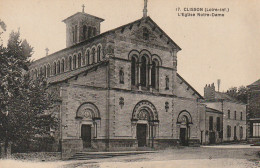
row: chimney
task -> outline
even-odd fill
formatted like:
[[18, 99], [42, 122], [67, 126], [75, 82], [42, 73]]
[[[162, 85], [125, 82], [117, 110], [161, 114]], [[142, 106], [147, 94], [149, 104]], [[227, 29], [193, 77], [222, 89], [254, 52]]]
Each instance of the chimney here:
[[45, 50], [46, 52], [46, 56], [48, 56], [49, 49], [47, 48]]
[[218, 93], [220, 89], [221, 80], [219, 79], [217, 80], [218, 88]]
[[204, 88], [204, 98], [210, 100], [216, 99], [215, 98], [215, 87], [213, 82], [212, 84], [206, 85]]

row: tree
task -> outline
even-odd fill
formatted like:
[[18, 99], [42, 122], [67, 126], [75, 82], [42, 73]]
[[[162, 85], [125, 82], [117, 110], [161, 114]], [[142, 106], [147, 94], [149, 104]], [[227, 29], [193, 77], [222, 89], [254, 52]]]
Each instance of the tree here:
[[247, 103], [247, 94], [248, 90], [247, 87], [243, 86], [238, 87], [240, 88], [234, 87], [230, 87], [232, 88], [228, 89], [226, 93], [230, 96], [244, 103]]
[[16, 146], [18, 144], [22, 144], [28, 149], [31, 140], [38, 136], [49, 135], [51, 127], [55, 128], [57, 124], [56, 118], [48, 111], [54, 106], [54, 97], [48, 93], [48, 85], [43, 77], [33, 80], [29, 76], [28, 71], [30, 63], [30, 58], [33, 53], [33, 49], [26, 40], [20, 40], [20, 32], [11, 32], [6, 48], [2, 44], [0, 47], [0, 115], [0, 141], [5, 142], [5, 149], [10, 141]]

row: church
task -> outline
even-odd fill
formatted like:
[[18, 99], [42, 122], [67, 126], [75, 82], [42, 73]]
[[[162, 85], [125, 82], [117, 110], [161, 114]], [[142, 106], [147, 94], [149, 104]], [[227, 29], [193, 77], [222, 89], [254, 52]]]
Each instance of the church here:
[[59, 119], [59, 129], [54, 131], [54, 136], [61, 148], [62, 158], [68, 158], [76, 152], [94, 150], [100, 151], [133, 150], [145, 148], [163, 148], [176, 145], [199, 145], [201, 140], [200, 121], [200, 112], [206, 109], [199, 101], [204, 98], [177, 72], [177, 54], [181, 49], [147, 14], [147, 1], [145, 1], [143, 17], [135, 21], [105, 32], [101, 32], [101, 23], [104, 19], [85, 13], [84, 9], [63, 20], [66, 25], [66, 48], [41, 58], [33, 62], [30, 68], [32, 79], [42, 75], [46, 77], [52, 91], [61, 100], [56, 105], [53, 111]]

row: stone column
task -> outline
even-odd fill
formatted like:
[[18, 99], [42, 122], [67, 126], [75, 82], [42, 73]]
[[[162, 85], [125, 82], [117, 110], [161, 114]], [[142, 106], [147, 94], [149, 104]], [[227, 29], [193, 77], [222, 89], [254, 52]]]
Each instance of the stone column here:
[[138, 80], [138, 87], [140, 91], [141, 89], [141, 62], [138, 62], [137, 66], [138, 72], [138, 76], [137, 74]]
[[154, 65], [150, 64], [149, 65], [149, 69], [148, 67], [149, 75], [148, 77], [149, 81], [149, 86], [151, 92], [152, 90], [152, 73], [151, 75], [152, 67]]

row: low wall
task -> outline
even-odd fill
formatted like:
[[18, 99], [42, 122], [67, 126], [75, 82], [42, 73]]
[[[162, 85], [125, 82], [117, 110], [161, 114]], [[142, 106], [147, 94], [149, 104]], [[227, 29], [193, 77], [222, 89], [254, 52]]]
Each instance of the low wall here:
[[15, 159], [30, 160], [52, 161], [56, 160], [60, 160], [61, 158], [61, 153], [59, 152], [31, 152], [29, 153], [13, 153], [11, 157]]

